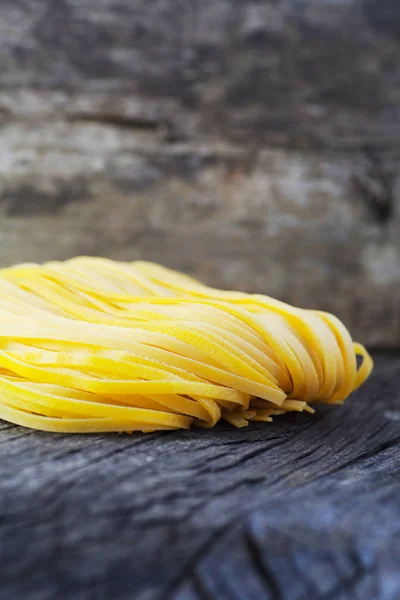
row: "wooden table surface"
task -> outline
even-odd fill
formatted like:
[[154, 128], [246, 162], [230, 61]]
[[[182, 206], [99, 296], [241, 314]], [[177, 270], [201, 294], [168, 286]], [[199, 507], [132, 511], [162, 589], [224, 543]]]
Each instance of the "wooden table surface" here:
[[253, 600], [372, 599], [400, 599], [400, 400], [399, 383], [400, 355], [378, 355], [374, 377], [341, 408], [320, 407], [315, 416], [303, 415], [276, 418], [272, 425], [254, 424], [240, 431], [224, 425], [211, 431], [200, 430], [142, 435], [108, 435], [66, 436], [35, 432], [3, 423], [0, 432], [0, 600], [72, 598], [76, 600], [99, 599]]

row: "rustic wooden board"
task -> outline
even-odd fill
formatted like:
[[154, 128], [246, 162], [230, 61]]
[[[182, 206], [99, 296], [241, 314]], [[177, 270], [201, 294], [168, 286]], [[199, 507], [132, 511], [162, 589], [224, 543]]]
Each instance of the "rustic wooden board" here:
[[398, 391], [400, 356], [379, 356], [372, 380], [340, 408], [320, 408], [314, 417], [301, 415], [276, 419], [272, 425], [255, 424], [241, 431], [222, 426], [213, 431], [199, 430], [161, 434], [68, 436], [39, 433], [3, 424], [0, 433], [0, 598], [5, 600], [90, 599], [258, 600], [343, 599], [396, 600], [400, 595], [400, 396]]
[[305, 307], [317, 307], [337, 313], [361, 341], [380, 347], [400, 347], [400, 229], [399, 192], [400, 4], [395, 0], [159, 0], [56, 0], [10, 0], [0, 2], [0, 264], [65, 258], [82, 253], [127, 259], [148, 258], [189, 272], [219, 286], [266, 293]]

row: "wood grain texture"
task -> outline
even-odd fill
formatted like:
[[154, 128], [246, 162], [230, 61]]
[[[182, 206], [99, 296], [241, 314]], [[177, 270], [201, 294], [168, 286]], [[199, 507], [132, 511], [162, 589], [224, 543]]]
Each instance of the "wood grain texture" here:
[[248, 600], [346, 599], [394, 600], [400, 596], [400, 399], [398, 387], [399, 355], [379, 356], [373, 379], [341, 408], [320, 408], [314, 417], [302, 415], [275, 419], [272, 425], [256, 424], [241, 430], [221, 426], [212, 431], [204, 430], [159, 434], [66, 436], [34, 432], [3, 423], [0, 432], [0, 529], [1, 599], [51, 600], [55, 598], [93, 599]]
[[103, 0], [15, 0], [0, 2], [0, 264], [65, 258], [82, 253], [128, 259], [145, 258], [187, 271], [213, 285], [265, 293], [304, 307], [315, 307], [335, 312], [361, 341], [376, 347], [400, 347], [400, 228], [399, 193], [400, 6], [396, 0], [201, 0]]

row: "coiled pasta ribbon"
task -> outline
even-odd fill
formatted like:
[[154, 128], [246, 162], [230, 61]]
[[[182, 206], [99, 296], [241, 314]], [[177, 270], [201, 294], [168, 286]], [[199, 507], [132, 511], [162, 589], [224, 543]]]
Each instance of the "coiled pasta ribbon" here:
[[[60, 432], [147, 431], [188, 428], [193, 424], [211, 428], [222, 418], [238, 427], [247, 425], [249, 421], [271, 421], [273, 416], [292, 411], [312, 411], [311, 403], [342, 403], [350, 393], [366, 380], [373, 367], [372, 359], [362, 345], [353, 342], [346, 328], [335, 316], [323, 312], [298, 309], [266, 296], [212, 289], [187, 276], [154, 264], [143, 262], [123, 263], [100, 258], [80, 257], [63, 262], [50, 262], [43, 265], [25, 264], [0, 270], [0, 418], [35, 429]], [[356, 356], [362, 357], [361, 367], [357, 367]]]

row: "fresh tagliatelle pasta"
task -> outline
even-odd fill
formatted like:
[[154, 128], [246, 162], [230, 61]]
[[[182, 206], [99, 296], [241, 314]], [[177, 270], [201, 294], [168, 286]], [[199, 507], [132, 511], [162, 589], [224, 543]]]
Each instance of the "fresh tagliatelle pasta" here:
[[[295, 308], [266, 296], [217, 290], [206, 286], [187, 276], [154, 264], [143, 262], [123, 263], [100, 258], [80, 257], [63, 262], [49, 262], [43, 265], [24, 264], [0, 270], [0, 418], [31, 428], [57, 432], [123, 432], [186, 429], [193, 425], [212, 427], [222, 418], [239, 428], [251, 421], [271, 421], [273, 416], [292, 411], [314, 412], [310, 404], [323, 403], [341, 404], [370, 374], [374, 363], [363, 346], [353, 342], [346, 328], [335, 316], [324, 312]], [[357, 355], [362, 359], [357, 367]]]

